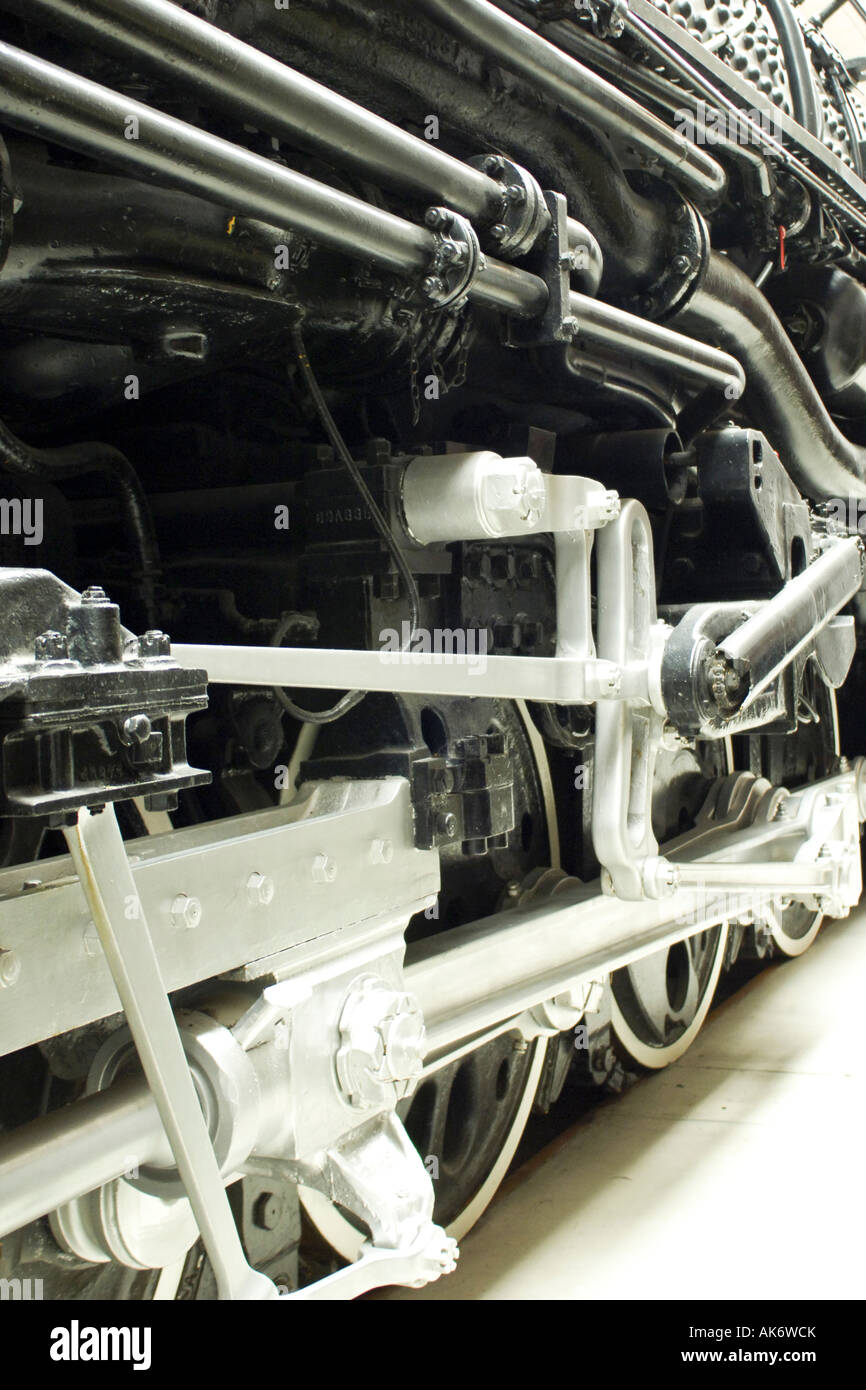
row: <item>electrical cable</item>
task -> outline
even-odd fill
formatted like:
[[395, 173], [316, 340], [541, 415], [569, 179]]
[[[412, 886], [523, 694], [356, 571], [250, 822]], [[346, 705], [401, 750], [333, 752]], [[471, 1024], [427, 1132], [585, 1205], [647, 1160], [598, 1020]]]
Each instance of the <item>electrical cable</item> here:
[[[308, 358], [300, 324], [293, 328], [292, 336], [295, 353], [308, 392], [336, 455], [345, 467], [369, 513], [375, 527], [393, 560], [408, 595], [411, 613], [409, 636], [402, 650], [410, 645], [420, 620], [420, 599], [416, 583], [389, 525], [372, 495], [333, 418]], [[328, 724], [340, 718], [363, 701], [367, 692], [357, 690], [348, 692], [332, 708], [322, 711], [304, 710], [293, 701], [281, 687], [274, 687], [274, 693], [280, 703], [293, 717], [307, 723]], [[289, 614], [281, 621], [271, 639], [271, 645], [280, 646], [288, 629], [295, 621], [297, 615]]]

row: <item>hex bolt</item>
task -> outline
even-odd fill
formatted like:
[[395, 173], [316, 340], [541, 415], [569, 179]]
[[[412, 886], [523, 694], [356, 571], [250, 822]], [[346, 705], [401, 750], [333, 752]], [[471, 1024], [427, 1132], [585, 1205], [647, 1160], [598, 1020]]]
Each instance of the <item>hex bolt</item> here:
[[676, 255], [672, 261], [672, 269], [677, 274], [683, 275], [687, 273], [691, 267], [691, 262], [688, 256], [682, 255]]
[[484, 173], [492, 177], [503, 173], [505, 169], [505, 162], [504, 158], [498, 155], [489, 155], [483, 161], [482, 168]]
[[138, 714], [127, 717], [123, 723], [123, 733], [131, 743], [142, 744], [150, 738], [152, 731], [152, 725], [150, 719], [145, 714]]
[[497, 241], [502, 241], [508, 236], [508, 226], [504, 223], [494, 223], [489, 230], [489, 234], [492, 240]]
[[154, 657], [170, 655], [171, 642], [169, 636], [160, 630], [152, 629], [142, 634], [139, 639], [139, 654], [143, 657]]
[[86, 588], [81, 594], [81, 602], [85, 604], [96, 603], [104, 603], [108, 601], [106, 593], [101, 586], [95, 585]]
[[457, 820], [455, 815], [450, 812], [440, 812], [436, 817], [435, 823], [437, 832], [452, 840], [456, 836], [457, 830]]
[[372, 863], [387, 865], [392, 861], [394, 849], [392, 841], [388, 839], [375, 839], [372, 843], [370, 857]]
[[434, 298], [443, 294], [445, 290], [445, 286], [443, 280], [436, 276], [432, 275], [424, 278], [422, 285], [424, 291], [429, 297]]
[[440, 207], [434, 206], [427, 209], [425, 216], [425, 222], [427, 226], [433, 230], [437, 230], [450, 223], [450, 219], [447, 211]]
[[514, 184], [508, 186], [505, 193], [506, 200], [511, 204], [517, 206], [523, 205], [526, 201], [526, 191], [520, 184]]
[[180, 892], [172, 901], [170, 914], [172, 925], [177, 928], [193, 929], [198, 926], [202, 918], [202, 907], [199, 899]]
[[270, 1192], [262, 1192], [256, 1199], [253, 1206], [253, 1222], [260, 1230], [271, 1231], [277, 1227], [283, 1210], [283, 1203], [278, 1195]]
[[8, 949], [0, 948], [0, 987], [11, 987], [15, 985], [20, 977], [21, 969], [20, 959], [14, 951]]
[[68, 645], [66, 637], [58, 631], [49, 630], [36, 637], [34, 649], [34, 655], [36, 660], [62, 659], [68, 657]]
[[323, 852], [314, 857], [312, 865], [312, 877], [315, 882], [322, 883], [329, 883], [335, 880], [337, 873], [336, 864]]
[[274, 900], [275, 888], [272, 878], [257, 872], [252, 872], [247, 880], [246, 887], [248, 899], [253, 906], [268, 906]]

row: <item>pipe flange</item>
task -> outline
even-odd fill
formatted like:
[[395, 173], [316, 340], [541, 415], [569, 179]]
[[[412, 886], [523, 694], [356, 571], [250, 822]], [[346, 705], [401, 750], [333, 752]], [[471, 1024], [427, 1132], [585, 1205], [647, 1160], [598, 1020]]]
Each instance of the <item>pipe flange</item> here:
[[476, 233], [468, 219], [448, 208], [436, 206], [427, 209], [424, 222], [434, 235], [435, 246], [433, 255], [421, 285], [424, 295], [439, 308], [454, 308], [462, 306], [478, 274], [486, 265]]
[[668, 214], [671, 236], [670, 252], [663, 271], [650, 286], [641, 293], [634, 307], [640, 314], [658, 322], [667, 320], [683, 310], [700, 285], [709, 261], [710, 239], [707, 223], [699, 211], [668, 184], [645, 173], [635, 173], [630, 180], [636, 192], [645, 194], [662, 203]]
[[491, 243], [490, 250], [505, 259], [516, 259], [528, 253], [550, 226], [550, 215], [540, 185], [530, 172], [510, 159], [495, 153], [471, 158], [467, 162], [471, 167], [479, 169], [498, 184], [502, 191], [502, 204], [498, 220], [484, 233]]

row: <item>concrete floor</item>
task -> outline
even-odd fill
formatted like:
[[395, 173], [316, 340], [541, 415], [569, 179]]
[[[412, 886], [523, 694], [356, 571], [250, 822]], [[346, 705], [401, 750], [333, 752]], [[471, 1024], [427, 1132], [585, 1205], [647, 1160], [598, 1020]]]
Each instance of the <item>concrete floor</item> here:
[[421, 1291], [388, 1290], [377, 1297], [430, 1300], [704, 1298], [854, 1299], [866, 1296], [864, 1173], [866, 1165], [866, 908], [860, 907], [847, 921], [827, 923], [810, 951], [797, 960], [771, 966], [716, 1009], [691, 1050], [669, 1070], [654, 1074], [580, 1121], [509, 1178], [485, 1216], [464, 1241], [457, 1272]]

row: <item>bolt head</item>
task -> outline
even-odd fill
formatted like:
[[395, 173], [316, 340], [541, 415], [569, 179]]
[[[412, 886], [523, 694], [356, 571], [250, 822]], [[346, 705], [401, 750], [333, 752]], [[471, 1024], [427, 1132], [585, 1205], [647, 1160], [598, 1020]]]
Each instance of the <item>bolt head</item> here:
[[248, 878], [246, 886], [248, 898], [253, 906], [268, 906], [273, 901], [275, 894], [275, 886], [272, 878], [254, 871]]
[[425, 217], [425, 222], [427, 226], [433, 230], [437, 230], [450, 223], [450, 218], [446, 209], [434, 206], [426, 210]]
[[457, 835], [457, 820], [455, 815], [451, 812], [441, 813], [436, 817], [436, 827], [439, 833], [452, 840]]
[[506, 224], [502, 223], [496, 223], [491, 226], [489, 230], [490, 238], [495, 241], [502, 241], [508, 236], [508, 228]]
[[484, 159], [482, 167], [484, 172], [492, 177], [499, 175], [504, 172], [505, 166], [505, 161], [501, 156], [495, 155], [489, 155]]
[[372, 842], [370, 858], [372, 863], [387, 865], [392, 861], [394, 849], [392, 841], [385, 839], [377, 839]]
[[171, 643], [168, 635], [160, 630], [148, 630], [139, 637], [139, 655], [145, 657], [169, 656]]
[[132, 743], [143, 744], [152, 734], [152, 725], [150, 720], [145, 714], [137, 714], [128, 717], [123, 724], [123, 733]]
[[21, 969], [20, 960], [16, 953], [10, 950], [0, 948], [0, 986], [9, 988], [14, 986], [20, 977]]
[[315, 856], [312, 865], [312, 877], [315, 882], [322, 883], [329, 883], [334, 881], [337, 875], [337, 866], [327, 855], [322, 853]]
[[422, 285], [423, 290], [429, 297], [434, 298], [440, 296], [444, 293], [445, 289], [444, 281], [438, 276], [431, 275], [424, 278]]
[[81, 603], [104, 603], [108, 601], [107, 596], [104, 590], [101, 586], [90, 586], [81, 592]]
[[172, 925], [181, 929], [195, 929], [200, 924], [202, 917], [202, 907], [200, 901], [196, 898], [182, 893], [175, 896], [172, 902], [170, 913]]
[[56, 660], [68, 657], [68, 644], [65, 636], [56, 630], [49, 630], [39, 635], [36, 639], [34, 647], [34, 655], [36, 660]]
[[278, 1195], [270, 1192], [262, 1192], [255, 1201], [253, 1209], [253, 1223], [262, 1230], [271, 1231], [276, 1228], [283, 1213], [283, 1203]]

